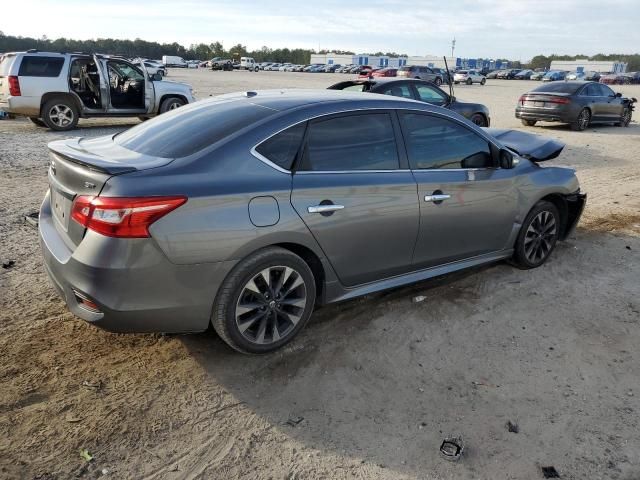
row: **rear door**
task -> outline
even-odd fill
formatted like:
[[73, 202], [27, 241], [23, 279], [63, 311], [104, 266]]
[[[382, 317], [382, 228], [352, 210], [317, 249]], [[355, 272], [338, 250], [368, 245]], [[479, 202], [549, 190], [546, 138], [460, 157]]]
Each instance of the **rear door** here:
[[399, 114], [410, 166], [417, 181], [420, 207], [420, 228], [414, 256], [414, 268], [425, 268], [502, 250], [509, 247], [508, 242], [513, 231], [516, 216], [517, 194], [515, 187], [514, 169], [502, 169], [494, 167], [492, 150], [488, 140], [473, 129], [456, 121], [438, 116], [415, 112], [403, 112]]
[[415, 181], [398, 149], [399, 131], [397, 121], [391, 112], [377, 111], [373, 113], [351, 113], [319, 118], [309, 123], [303, 157], [293, 177], [292, 204], [318, 242], [343, 284], [349, 286], [366, 283], [410, 270], [413, 250], [418, 232], [419, 212]]

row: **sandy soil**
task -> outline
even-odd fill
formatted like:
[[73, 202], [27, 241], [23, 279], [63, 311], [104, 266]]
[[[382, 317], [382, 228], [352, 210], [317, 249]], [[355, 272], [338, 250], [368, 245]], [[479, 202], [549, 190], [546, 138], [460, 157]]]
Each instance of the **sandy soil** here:
[[[564, 154], [552, 163], [573, 166], [590, 198], [580, 227], [572, 238], [560, 245], [549, 262], [535, 271], [519, 271], [503, 263], [318, 310], [302, 335], [284, 350], [266, 357], [246, 357], [230, 351], [212, 332], [188, 336], [114, 335], [95, 329], [70, 315], [47, 282], [40, 256], [36, 230], [24, 222], [23, 215], [36, 210], [46, 190], [47, 142], [71, 135], [49, 132], [22, 120], [0, 122], [0, 260], [15, 260], [15, 266], [0, 271], [0, 478], [64, 479], [97, 477], [155, 479], [235, 478], [286, 479], [541, 479], [541, 466], [555, 466], [564, 479], [640, 479], [640, 359], [637, 348], [640, 342], [640, 127], [636, 121], [628, 128], [598, 127], [579, 134], [558, 126], [526, 129], [556, 137], [568, 144]], [[171, 72], [170, 79], [190, 81], [199, 97], [237, 90], [279, 87], [325, 87], [344, 75], [191, 71]], [[485, 86], [457, 86], [456, 95], [463, 100], [484, 102], [491, 109], [493, 126], [523, 128], [513, 115], [515, 102], [534, 82], [491, 81]], [[83, 121], [73, 136], [93, 136], [117, 132], [138, 120], [93, 121]], [[467, 446], [460, 463], [450, 463], [439, 457], [438, 448], [445, 435], [462, 435]], [[640, 98], [640, 87], [622, 87], [617, 90]], [[518, 423], [519, 433], [508, 432], [506, 422]], [[79, 452], [86, 449], [94, 459], [86, 461]], [[427, 297], [420, 303], [412, 302], [418, 294]]]

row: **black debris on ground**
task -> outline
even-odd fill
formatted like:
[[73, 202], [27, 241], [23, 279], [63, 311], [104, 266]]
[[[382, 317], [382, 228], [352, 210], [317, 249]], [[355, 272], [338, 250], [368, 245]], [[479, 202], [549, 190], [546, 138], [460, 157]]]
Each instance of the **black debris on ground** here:
[[34, 227], [38, 227], [39, 221], [39, 212], [35, 211], [37, 212], [32, 212], [24, 216], [26, 223]]
[[518, 424], [508, 421], [506, 425], [507, 429], [510, 433], [519, 433], [519, 428]]
[[552, 466], [543, 466], [541, 468], [543, 476], [545, 479], [554, 478], [560, 478], [560, 475], [556, 469]]
[[9, 269], [15, 266], [15, 261], [13, 260], [6, 260], [8, 261], [3, 261], [2, 266], [3, 269]]
[[288, 419], [285, 423], [290, 426], [293, 427], [297, 426], [300, 423], [304, 420], [304, 418], [300, 416], [296, 416], [298, 417], [293, 417]]

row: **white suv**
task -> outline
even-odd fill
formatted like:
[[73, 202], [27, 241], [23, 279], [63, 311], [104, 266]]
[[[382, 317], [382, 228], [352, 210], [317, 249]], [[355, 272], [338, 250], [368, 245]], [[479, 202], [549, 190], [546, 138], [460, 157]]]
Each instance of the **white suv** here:
[[454, 73], [454, 77], [453, 79], [455, 84], [464, 83], [470, 85], [474, 83], [478, 83], [485, 86], [486, 80], [485, 76], [481, 74], [476, 70], [459, 70]]
[[53, 53], [46, 52], [28, 51], [4, 54], [0, 59], [0, 110], [29, 117], [36, 125], [57, 130], [71, 130], [77, 125], [79, 118], [136, 116], [145, 119], [195, 101], [191, 85], [163, 80], [160, 74], [149, 75], [143, 62], [135, 64], [118, 57], [103, 55]]

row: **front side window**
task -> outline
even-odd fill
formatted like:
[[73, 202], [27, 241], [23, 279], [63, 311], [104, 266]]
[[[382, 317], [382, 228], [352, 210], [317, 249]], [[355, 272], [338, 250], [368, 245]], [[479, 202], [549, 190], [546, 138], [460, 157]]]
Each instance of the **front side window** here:
[[287, 129], [277, 134], [260, 144], [256, 149], [257, 152], [275, 164], [284, 169], [290, 170], [298, 152], [303, 138], [306, 126], [304, 122]]
[[404, 113], [400, 115], [402, 128], [410, 164], [412, 169], [447, 169], [470, 168], [487, 168], [493, 166], [491, 152], [488, 141], [473, 131], [453, 121], [438, 117], [421, 114]]
[[113, 81], [114, 77], [125, 80], [144, 80], [144, 78], [140, 72], [132, 66], [126, 63], [122, 62], [110, 61], [108, 64], [110, 75]]
[[615, 96], [615, 94], [612, 89], [607, 86], [603, 84], [595, 84], [595, 85], [600, 91], [600, 95], [605, 97], [614, 96]]
[[432, 87], [427, 85], [415, 85], [420, 100], [427, 103], [439, 105], [443, 105], [447, 102], [447, 98], [446, 94], [437, 88]]
[[307, 138], [307, 150], [301, 170], [320, 171], [394, 170], [399, 167], [397, 148], [391, 118], [388, 113], [375, 113], [371, 114], [343, 116], [311, 122]]
[[64, 63], [64, 58], [60, 57], [27, 56], [26, 56], [24, 56], [21, 63], [18, 75], [28, 77], [58, 77]]

